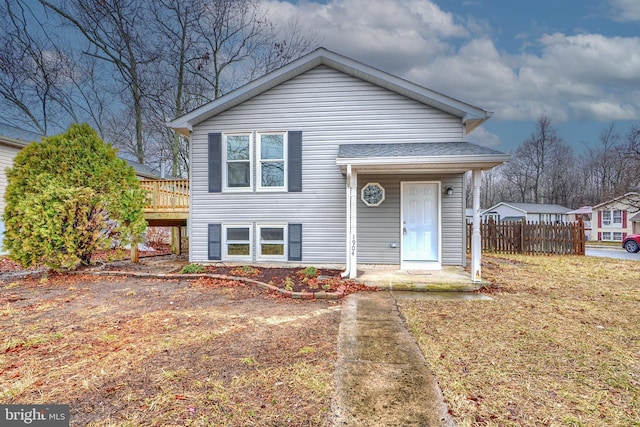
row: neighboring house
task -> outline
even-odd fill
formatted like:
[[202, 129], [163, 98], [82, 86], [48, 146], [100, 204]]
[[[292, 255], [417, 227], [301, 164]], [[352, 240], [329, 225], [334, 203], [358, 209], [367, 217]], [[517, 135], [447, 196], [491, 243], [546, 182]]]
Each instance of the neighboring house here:
[[121, 158], [125, 160], [134, 170], [136, 174], [136, 177], [140, 180], [157, 180], [161, 179], [160, 175], [153, 170], [153, 169], [146, 165], [138, 163], [134, 161], [129, 160], [121, 156]]
[[592, 240], [592, 206], [584, 206], [574, 210], [567, 212], [570, 222], [575, 222], [580, 220], [583, 222], [585, 230], [585, 236], [586, 240]]
[[640, 233], [640, 194], [636, 192], [629, 192], [629, 193], [593, 206], [593, 233], [598, 241], [622, 241], [629, 234]]
[[520, 221], [524, 220], [533, 223], [564, 223], [569, 221], [568, 213], [571, 209], [558, 205], [552, 204], [519, 203], [507, 202], [501, 202], [481, 213], [483, 220], [492, 219], [497, 222]]
[[[479, 201], [480, 173], [506, 161], [508, 156], [494, 150], [465, 142], [466, 136], [493, 114], [324, 49], [320, 49], [168, 123], [171, 127], [190, 137], [190, 261], [282, 262], [323, 265], [346, 264], [346, 274], [356, 278], [358, 263], [399, 265], [403, 269], [440, 268], [444, 265], [465, 265], [465, 203], [464, 172], [474, 170], [474, 195]], [[479, 250], [471, 264], [479, 267]]]
[[38, 141], [43, 137], [39, 134], [2, 123], [0, 123], [0, 252], [2, 252], [2, 242], [4, 234], [4, 219], [3, 217], [5, 205], [4, 196], [7, 185], [6, 168], [12, 167], [14, 159], [19, 151], [33, 141]]

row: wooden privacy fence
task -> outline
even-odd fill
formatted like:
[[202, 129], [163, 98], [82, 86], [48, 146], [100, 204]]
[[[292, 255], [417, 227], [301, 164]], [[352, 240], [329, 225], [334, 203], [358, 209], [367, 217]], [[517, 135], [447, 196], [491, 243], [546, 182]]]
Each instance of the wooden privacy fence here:
[[[585, 255], [585, 241], [584, 222], [580, 222], [555, 224], [551, 223], [535, 223], [522, 221], [497, 223], [491, 219], [481, 222], [480, 229], [483, 252], [523, 254], [554, 254]], [[467, 224], [467, 247], [470, 251], [473, 224]]]

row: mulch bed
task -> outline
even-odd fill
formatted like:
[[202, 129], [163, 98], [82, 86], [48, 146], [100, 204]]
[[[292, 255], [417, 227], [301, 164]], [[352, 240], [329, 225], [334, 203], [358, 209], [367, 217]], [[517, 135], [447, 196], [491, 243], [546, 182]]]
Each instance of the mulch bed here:
[[356, 281], [340, 278], [341, 270], [329, 269], [317, 269], [315, 277], [304, 274], [304, 268], [269, 268], [241, 266], [207, 266], [205, 269], [207, 273], [226, 276], [243, 277], [275, 286], [279, 288], [295, 292], [300, 292], [313, 293], [322, 291], [329, 292], [334, 292], [342, 289], [345, 295], [356, 292], [365, 291], [375, 291], [379, 289], [370, 287]]

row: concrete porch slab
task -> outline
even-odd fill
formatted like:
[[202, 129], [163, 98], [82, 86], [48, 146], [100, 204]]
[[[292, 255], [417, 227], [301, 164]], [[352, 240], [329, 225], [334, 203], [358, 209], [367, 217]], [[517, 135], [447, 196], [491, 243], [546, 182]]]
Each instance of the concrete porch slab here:
[[449, 292], [474, 291], [491, 284], [487, 281], [473, 282], [470, 273], [458, 266], [443, 266], [441, 270], [399, 270], [398, 265], [359, 265], [358, 276], [357, 280], [367, 285], [395, 291], [438, 291]]

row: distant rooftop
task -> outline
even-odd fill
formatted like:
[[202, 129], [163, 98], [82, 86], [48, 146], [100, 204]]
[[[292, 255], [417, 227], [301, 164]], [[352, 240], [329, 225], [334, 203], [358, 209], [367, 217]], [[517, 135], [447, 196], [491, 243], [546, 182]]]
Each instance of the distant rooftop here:
[[122, 158], [127, 161], [127, 162], [135, 171], [137, 175], [146, 178], [150, 178], [157, 179], [161, 176], [150, 167], [146, 165], [121, 157]]
[[562, 214], [566, 214], [571, 210], [568, 208], [560, 205], [554, 204], [547, 204], [525, 203], [521, 203], [503, 202], [506, 204], [522, 210], [528, 213], [539, 213]]
[[15, 143], [19, 145], [25, 146], [32, 142], [41, 140], [42, 135], [35, 132], [30, 131], [0, 122], [0, 140]]

